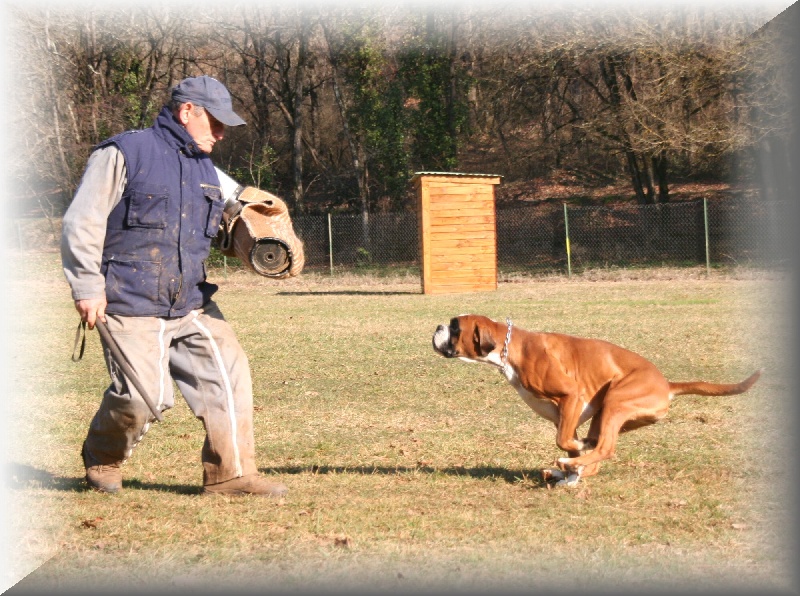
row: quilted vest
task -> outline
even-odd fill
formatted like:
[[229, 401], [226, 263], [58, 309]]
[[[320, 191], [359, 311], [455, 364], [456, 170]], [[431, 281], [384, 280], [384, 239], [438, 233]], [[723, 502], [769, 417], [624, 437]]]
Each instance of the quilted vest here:
[[101, 270], [106, 280], [107, 313], [128, 316], [180, 317], [206, 304], [218, 287], [206, 281], [205, 260], [209, 253], [212, 239], [217, 235], [224, 208], [219, 180], [210, 157], [201, 151], [188, 133], [165, 107], [158, 115], [153, 126], [147, 129], [122, 133], [103, 142], [99, 146], [115, 145], [124, 155], [127, 173], [127, 183], [121, 199], [108, 217]]

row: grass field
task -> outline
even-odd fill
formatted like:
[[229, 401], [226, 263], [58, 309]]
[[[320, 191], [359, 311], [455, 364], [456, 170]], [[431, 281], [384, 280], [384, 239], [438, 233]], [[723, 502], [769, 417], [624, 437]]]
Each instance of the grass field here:
[[[212, 272], [221, 288], [217, 299], [249, 355], [255, 383], [255, 413], [258, 466], [289, 486], [285, 500], [208, 498], [200, 495], [202, 427], [182, 400], [152, 429], [124, 468], [125, 488], [118, 496], [85, 491], [79, 448], [107, 381], [97, 335], [91, 332], [83, 362], [70, 361], [77, 318], [55, 253], [22, 254], [14, 263], [10, 373], [16, 389], [7, 407], [13, 412], [9, 477], [17, 548], [11, 554], [13, 570], [29, 575], [19, 586], [47, 590], [117, 590], [121, 587], [195, 592], [214, 589], [422, 591], [634, 589], [638, 591], [727, 588], [778, 590], [792, 585], [791, 480], [779, 460], [788, 454], [789, 421], [787, 283], [778, 274], [660, 270], [650, 272], [594, 271], [580, 276], [507, 280], [495, 292], [424, 297], [417, 279], [308, 275], [278, 283], [241, 272]], [[615, 459], [575, 489], [546, 488], [539, 473], [559, 455], [552, 425], [534, 415], [494, 369], [442, 359], [430, 347], [435, 326], [462, 312], [482, 313], [526, 328], [605, 338], [651, 358], [673, 380], [738, 381], [762, 366], [766, 374], [748, 394], [725, 398], [679, 397], [665, 421], [622, 437]]]

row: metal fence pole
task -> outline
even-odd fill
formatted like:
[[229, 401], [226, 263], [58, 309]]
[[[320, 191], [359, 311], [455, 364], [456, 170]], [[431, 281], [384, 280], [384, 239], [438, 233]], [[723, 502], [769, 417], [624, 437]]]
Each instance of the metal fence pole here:
[[333, 256], [332, 233], [332, 224], [331, 213], [328, 213], [328, 228], [329, 250], [330, 273], [332, 276], [334, 272], [333, 265]]
[[704, 216], [704, 223], [705, 245], [706, 267], [707, 271], [707, 275], [710, 275], [710, 261], [709, 238], [709, 226], [708, 217], [707, 200], [705, 197], [703, 200]]
[[567, 204], [563, 203], [564, 209], [565, 232], [565, 236], [567, 259], [568, 275], [571, 279], [571, 254], [569, 232], [568, 221], [567, 208]]

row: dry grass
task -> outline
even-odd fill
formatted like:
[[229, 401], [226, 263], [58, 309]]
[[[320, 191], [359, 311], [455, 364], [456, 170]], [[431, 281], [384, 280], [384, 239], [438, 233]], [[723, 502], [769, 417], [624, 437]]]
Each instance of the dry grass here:
[[[591, 272], [578, 278], [504, 280], [497, 292], [423, 297], [417, 279], [307, 276], [279, 283], [238, 272], [218, 279], [220, 303], [250, 356], [255, 385], [258, 467], [290, 486], [285, 500], [205, 498], [200, 495], [202, 429], [182, 401], [153, 428], [125, 468], [125, 491], [112, 497], [84, 490], [79, 448], [107, 378], [94, 333], [81, 364], [69, 361], [77, 320], [54, 253], [20, 256], [11, 285], [17, 302], [13, 333], [15, 352], [10, 368], [15, 384], [11, 482], [19, 547], [13, 555], [14, 570], [32, 575], [21, 585], [44, 589], [111, 589], [122, 584], [181, 591], [223, 587], [329, 590], [591, 589], [610, 587], [642, 590], [723, 587], [781, 589], [791, 584], [792, 553], [786, 550], [790, 492], [776, 461], [788, 447], [773, 437], [788, 435], [786, 281], [766, 274]], [[768, 371], [750, 394], [718, 399], [683, 396], [662, 423], [623, 437], [615, 460], [575, 490], [547, 489], [539, 474], [558, 454], [551, 425], [535, 417], [493, 369], [440, 359], [429, 347], [435, 325], [461, 312], [480, 312], [500, 319], [510, 315], [520, 327], [603, 337], [647, 355], [672, 379], [739, 380], [761, 365]]]

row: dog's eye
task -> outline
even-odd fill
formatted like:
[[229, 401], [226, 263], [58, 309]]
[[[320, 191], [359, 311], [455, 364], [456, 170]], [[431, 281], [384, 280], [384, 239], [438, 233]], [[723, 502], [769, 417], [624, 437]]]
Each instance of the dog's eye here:
[[450, 333], [451, 339], [456, 339], [460, 333], [460, 329], [459, 322], [457, 318], [452, 318], [450, 324]]

